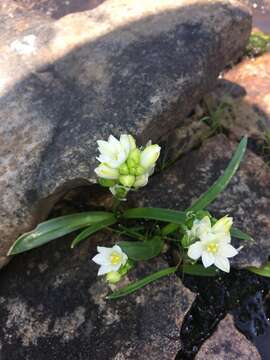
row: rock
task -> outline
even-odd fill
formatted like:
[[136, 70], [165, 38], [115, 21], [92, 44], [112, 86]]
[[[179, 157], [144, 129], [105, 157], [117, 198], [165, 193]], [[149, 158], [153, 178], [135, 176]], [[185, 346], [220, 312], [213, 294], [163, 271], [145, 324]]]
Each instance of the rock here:
[[200, 119], [204, 116], [203, 108], [199, 105], [197, 105], [193, 113], [182, 121], [181, 125], [177, 126], [173, 131], [158, 140], [158, 144], [160, 145], [162, 149], [160, 157], [158, 162], [157, 169], [163, 170], [174, 162], [183, 155], [187, 153], [197, 147], [200, 146], [203, 141], [209, 137], [212, 133], [211, 129]]
[[221, 104], [228, 104], [220, 114], [219, 119], [223, 127], [229, 131], [231, 138], [238, 139], [245, 134], [254, 139], [261, 141], [265, 140], [267, 131], [269, 132], [270, 128], [270, 53], [267, 53], [255, 59], [247, 59], [224, 74], [224, 79], [220, 80], [217, 87], [214, 92], [209, 95], [206, 100], [211, 108], [215, 108]]
[[[236, 174], [227, 188], [211, 205], [209, 209], [217, 218], [229, 214], [233, 216], [235, 226], [250, 234], [254, 238], [254, 242], [233, 241], [236, 246], [245, 245], [237, 256], [233, 258], [231, 262], [235, 267], [242, 268], [249, 266], [259, 267], [267, 262], [270, 252], [270, 190], [268, 185], [270, 181], [270, 172], [269, 168], [260, 157], [248, 150], [245, 158]], [[187, 209], [191, 203], [210, 187], [225, 169], [238, 144], [229, 141], [224, 135], [218, 135], [205, 142], [201, 148], [185, 155], [171, 167], [163, 172], [152, 177], [150, 185], [133, 195], [133, 200], [136, 205], [145, 206], [167, 207], [182, 210]]]
[[[96, 245], [108, 243], [107, 236], [101, 234], [93, 237], [74, 250], [69, 249], [70, 237], [53, 242], [46, 246], [18, 256], [0, 273], [0, 356], [1, 360], [19, 360], [23, 359], [34, 360], [56, 359], [61, 360], [93, 359], [97, 360], [112, 359], [118, 360], [153, 359], [173, 360], [180, 347], [180, 330], [183, 318], [193, 301], [195, 295], [184, 287], [180, 279], [174, 275], [161, 279], [128, 296], [118, 300], [110, 301], [105, 298], [111, 290], [104, 280], [97, 278], [97, 265], [89, 260], [96, 254]], [[168, 266], [160, 257], [155, 260], [140, 264], [128, 274], [128, 280], [133, 281]], [[120, 285], [124, 286], [129, 282], [125, 279]]]
[[261, 360], [261, 357], [258, 352], [254, 345], [248, 341], [248, 339], [236, 329], [234, 325], [233, 318], [231, 315], [227, 315], [224, 320], [220, 322], [216, 331], [202, 346], [195, 358], [195, 360], [235, 360], [239, 359], [244, 360]]
[[46, 18], [36, 20], [35, 15], [20, 21], [20, 27], [13, 31], [14, 21], [5, 21], [3, 26], [9, 29], [0, 41], [0, 115], [0, 137], [3, 141], [0, 146], [1, 169], [0, 180], [0, 192], [2, 196], [0, 204], [0, 266], [6, 262], [5, 254], [18, 235], [32, 228], [46, 216], [53, 203], [68, 189], [95, 181], [94, 176], [96, 140], [125, 132], [133, 133], [143, 142], [150, 137], [154, 141], [181, 122], [204, 94], [214, 86], [216, 77], [226, 64], [238, 57], [244, 48], [249, 34], [251, 19], [246, 8], [233, 1], [209, 0], [202, 4], [192, 0], [165, 1], [148, 0], [139, 3], [134, 0], [109, 0], [91, 11], [66, 16], [57, 21]]
[[77, 12], [84, 11], [92, 9], [105, 1], [103, 0], [68, 0], [70, 1], [62, 0], [16, 0], [23, 6], [24, 6], [29, 10], [33, 9], [42, 13], [50, 16], [56, 19], [60, 18], [67, 14]]

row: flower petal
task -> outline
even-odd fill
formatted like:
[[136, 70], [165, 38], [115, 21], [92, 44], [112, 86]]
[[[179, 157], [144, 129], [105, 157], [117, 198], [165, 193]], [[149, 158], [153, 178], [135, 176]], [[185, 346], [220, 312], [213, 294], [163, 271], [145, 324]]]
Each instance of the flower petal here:
[[112, 135], [110, 135], [108, 139], [108, 143], [117, 151], [120, 151], [121, 149], [122, 148], [120, 143], [119, 140], [118, 140]]
[[125, 265], [128, 259], [128, 257], [124, 252], [123, 254], [121, 264], [121, 265]]
[[103, 275], [112, 271], [114, 271], [110, 265], [103, 265], [99, 268], [98, 273], [97, 275], [99, 276]]
[[200, 258], [202, 254], [202, 243], [199, 241], [198, 241], [193, 244], [189, 246], [188, 251], [188, 255], [191, 259], [196, 260]]
[[226, 215], [217, 221], [212, 228], [212, 232], [215, 233], [229, 233], [231, 227], [233, 223], [233, 218]]
[[112, 250], [117, 252], [121, 254], [123, 253], [123, 252], [120, 246], [118, 245], [114, 245], [112, 248]]
[[219, 248], [219, 254], [223, 257], [230, 258], [236, 256], [238, 254], [238, 250], [233, 247], [233, 246], [229, 244], [224, 244], [226, 245], [221, 245]]
[[214, 264], [215, 260], [215, 256], [213, 254], [206, 251], [203, 251], [202, 254], [202, 262], [205, 268], [206, 268]]
[[126, 154], [128, 156], [129, 153], [131, 149], [130, 138], [130, 136], [125, 134], [122, 134], [120, 137], [120, 143]]
[[216, 256], [215, 261], [214, 263], [216, 267], [225, 272], [229, 273], [230, 271], [230, 265], [229, 261], [226, 257]]
[[104, 265], [109, 263], [107, 259], [107, 256], [104, 256], [104, 254], [98, 254], [92, 258], [92, 262], [93, 260], [96, 264], [100, 265]]
[[100, 246], [97, 246], [97, 250], [100, 254], [108, 256], [112, 253], [112, 248]]
[[99, 140], [97, 141], [99, 150], [101, 154], [108, 155], [106, 156], [112, 157], [114, 153], [114, 149], [108, 142], [101, 140]]
[[194, 235], [202, 240], [206, 240], [209, 238], [207, 237], [211, 230], [211, 222], [209, 217], [207, 216], [206, 215], [203, 219], [199, 220], [195, 220], [192, 227], [192, 232]]

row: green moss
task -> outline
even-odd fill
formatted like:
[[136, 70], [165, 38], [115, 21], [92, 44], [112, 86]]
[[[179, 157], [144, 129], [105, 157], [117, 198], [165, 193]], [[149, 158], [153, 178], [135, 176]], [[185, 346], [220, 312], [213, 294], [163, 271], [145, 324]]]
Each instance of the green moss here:
[[251, 34], [246, 50], [246, 55], [252, 57], [260, 55], [270, 50], [270, 35], [268, 35], [262, 32], [255, 32]]

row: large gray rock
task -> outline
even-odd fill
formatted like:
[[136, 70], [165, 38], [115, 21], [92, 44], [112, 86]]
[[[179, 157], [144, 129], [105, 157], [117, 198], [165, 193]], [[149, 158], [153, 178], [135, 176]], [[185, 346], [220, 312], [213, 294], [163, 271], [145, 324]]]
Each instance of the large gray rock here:
[[[254, 242], [237, 241], [235, 245], [245, 245], [237, 256], [232, 259], [232, 264], [237, 267], [242, 268], [249, 266], [258, 267], [266, 263], [270, 254], [270, 169], [261, 158], [247, 150], [245, 158], [230, 184], [222, 194], [208, 208], [215, 216], [219, 217], [229, 214], [234, 217], [234, 225], [253, 236]], [[202, 147], [184, 156], [171, 167], [151, 178], [151, 184], [133, 195], [133, 200], [137, 205], [148, 206], [166, 207], [183, 210], [189, 207], [191, 203], [209, 188], [223, 172], [237, 147], [237, 143], [231, 142], [223, 135], [218, 135], [205, 142]]]
[[[18, 256], [0, 273], [0, 360], [37, 360], [57, 359], [62, 360], [94, 359], [99, 360], [133, 360], [138, 359], [147, 360], [173, 360], [180, 349], [180, 331], [184, 316], [191, 306], [195, 295], [184, 287], [180, 279], [175, 275], [171, 275], [147, 286], [133, 294], [121, 299], [112, 301], [106, 300], [106, 295], [112, 291], [104, 281], [97, 277], [97, 265], [89, 259], [95, 255], [97, 243], [106, 244], [108, 235], [99, 234], [72, 251], [69, 246], [70, 237], [52, 243], [45, 247]], [[152, 261], [138, 265], [119, 286], [123, 286], [128, 283], [168, 266], [164, 260], [159, 258]]]
[[[233, 1], [209, 0], [203, 3], [192, 0], [147, 0], [140, 2], [133, 0], [109, 0], [92, 11], [69, 15], [56, 21], [46, 18], [36, 20], [35, 15], [23, 17], [22, 10], [16, 11], [15, 17], [3, 12], [3, 27], [0, 45], [0, 145], [0, 234], [0, 266], [5, 263], [7, 250], [18, 235], [30, 229], [46, 215], [53, 202], [67, 189], [89, 181], [95, 181], [93, 169], [96, 165], [95, 155], [97, 139], [106, 138], [112, 133], [117, 136], [122, 132], [130, 132], [145, 142], [149, 137], [153, 140], [174, 128], [194, 106], [205, 92], [213, 88], [217, 76], [227, 63], [237, 58], [244, 48], [249, 34], [251, 21], [248, 11], [241, 5]], [[17, 27], [16, 17], [21, 19]]]
[[246, 360], [261, 360], [261, 357], [254, 345], [242, 334], [238, 331], [234, 325], [233, 319], [231, 315], [227, 315], [224, 320], [220, 322], [216, 331], [203, 345], [196, 356], [194, 360], [239, 360], [237, 359]]

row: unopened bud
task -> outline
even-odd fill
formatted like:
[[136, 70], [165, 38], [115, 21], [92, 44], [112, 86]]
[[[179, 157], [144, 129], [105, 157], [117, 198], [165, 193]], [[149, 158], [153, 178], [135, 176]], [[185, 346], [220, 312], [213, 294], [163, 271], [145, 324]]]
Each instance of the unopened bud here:
[[131, 175], [122, 175], [119, 177], [119, 181], [123, 186], [131, 188], [132, 187], [135, 181], [135, 176]]
[[107, 165], [102, 163], [95, 169], [96, 174], [101, 178], [110, 179], [117, 179], [119, 175], [119, 173], [117, 169], [116, 168], [112, 168]]
[[122, 175], [128, 175], [129, 173], [129, 169], [126, 163], [125, 163], [121, 165], [118, 170], [120, 171], [118, 172]]
[[156, 162], [160, 154], [160, 151], [161, 149], [159, 145], [151, 145], [147, 147], [146, 147], [141, 154], [141, 157], [140, 162], [141, 166], [147, 169], [155, 165]]
[[102, 178], [99, 178], [98, 180], [100, 185], [104, 187], [111, 187], [115, 185], [115, 180]]
[[142, 175], [136, 177], [136, 178], [135, 182], [133, 186], [136, 188], [138, 187], [142, 187], [146, 185], [148, 182], [148, 175], [147, 173]]
[[106, 281], [110, 283], [114, 284], [120, 281], [122, 276], [117, 272], [109, 272], [106, 276]]

